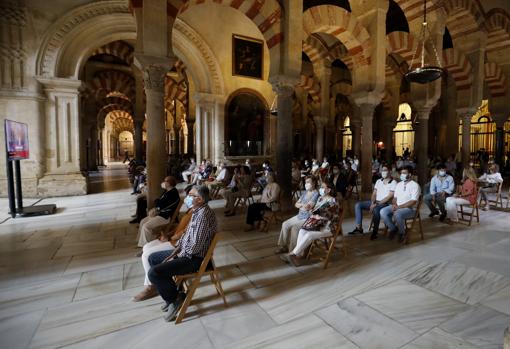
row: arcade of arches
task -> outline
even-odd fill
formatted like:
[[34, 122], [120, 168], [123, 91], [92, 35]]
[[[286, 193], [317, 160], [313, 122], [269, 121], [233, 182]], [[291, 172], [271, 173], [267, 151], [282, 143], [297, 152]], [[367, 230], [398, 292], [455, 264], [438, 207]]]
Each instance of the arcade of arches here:
[[[290, 158], [356, 155], [361, 158], [361, 168], [369, 168], [372, 157], [377, 151], [389, 160], [406, 148], [417, 155], [419, 169], [424, 170], [428, 155], [461, 153], [464, 164], [482, 147], [502, 166], [508, 158], [509, 141], [508, 77], [510, 73], [510, 19], [507, 2], [470, 0], [427, 0], [430, 39], [434, 41], [445, 72], [442, 79], [425, 87], [407, 83], [403, 75], [422, 48], [418, 41], [422, 18], [421, 2], [416, 0], [352, 1], [207, 1], [153, 0], [148, 7], [143, 0], [74, 1], [53, 9], [38, 1], [2, 1], [2, 28], [10, 33], [2, 38], [1, 117], [29, 123], [31, 158], [22, 164], [26, 195], [39, 197], [87, 194], [87, 173], [124, 157], [126, 151], [140, 162], [147, 156], [150, 188], [163, 177], [167, 153], [235, 162], [249, 156], [257, 160], [270, 159], [275, 163], [286, 195], [290, 195]], [[425, 46], [426, 57], [431, 60], [436, 54], [430, 44]], [[6, 195], [5, 175], [0, 175], [0, 194]], [[364, 191], [369, 191], [369, 170], [362, 181]]]

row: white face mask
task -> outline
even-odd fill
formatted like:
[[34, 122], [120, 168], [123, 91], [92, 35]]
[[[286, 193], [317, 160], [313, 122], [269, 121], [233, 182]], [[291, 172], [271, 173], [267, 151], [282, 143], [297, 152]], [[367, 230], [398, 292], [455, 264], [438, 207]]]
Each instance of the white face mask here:
[[189, 208], [191, 208], [193, 205], [193, 198], [190, 196], [186, 196], [184, 200], [184, 204]]
[[385, 179], [388, 177], [388, 171], [382, 171], [381, 174], [382, 178]]
[[446, 176], [446, 171], [440, 170], [439, 172], [439, 176], [443, 177]]
[[321, 196], [325, 196], [326, 192], [325, 194], [325, 189], [321, 187], [319, 190], [320, 197]]
[[161, 184], [161, 188], [166, 190], [166, 182], [162, 182]]
[[408, 175], [406, 174], [400, 174], [400, 180], [402, 181], [406, 181], [408, 177]]
[[308, 192], [309, 191], [312, 189], [312, 184], [310, 183], [305, 183], [305, 188]]

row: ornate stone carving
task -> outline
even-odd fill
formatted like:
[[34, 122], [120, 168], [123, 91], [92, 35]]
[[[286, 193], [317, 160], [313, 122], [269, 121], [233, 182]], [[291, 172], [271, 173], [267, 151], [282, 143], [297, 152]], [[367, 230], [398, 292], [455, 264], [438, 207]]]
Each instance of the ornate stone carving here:
[[291, 97], [294, 92], [294, 86], [300, 82], [300, 79], [282, 75], [278, 75], [277, 77], [271, 78], [269, 82], [271, 83], [273, 90], [278, 96], [283, 97]]
[[52, 25], [45, 35], [37, 57], [36, 74], [43, 76], [49, 76], [53, 74], [54, 63], [57, 59], [58, 53], [67, 35], [74, 29], [81, 24], [94, 17], [118, 13], [129, 14], [128, 2], [121, 0], [106, 0], [108, 1], [93, 2], [77, 8], [69, 12]]
[[165, 77], [168, 70], [167, 68], [162, 66], [156, 65], [150, 65], [144, 69], [143, 72], [144, 83], [145, 89], [154, 90], [159, 90], [164, 92], [165, 82]]

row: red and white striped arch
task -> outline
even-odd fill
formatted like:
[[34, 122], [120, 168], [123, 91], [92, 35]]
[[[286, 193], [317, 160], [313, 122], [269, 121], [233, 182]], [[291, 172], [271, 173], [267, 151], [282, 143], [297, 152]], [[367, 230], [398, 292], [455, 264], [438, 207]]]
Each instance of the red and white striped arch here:
[[316, 78], [304, 75], [301, 75], [301, 80], [297, 87], [301, 87], [303, 90], [307, 91], [315, 104], [320, 104], [321, 100], [320, 95], [321, 91], [320, 84]]
[[406, 32], [397, 31], [389, 33], [386, 37], [387, 41], [386, 42], [387, 54], [396, 54], [406, 61], [409, 66], [411, 65], [411, 61], [414, 55], [416, 60], [413, 62], [413, 66], [419, 65], [419, 58], [421, 55], [421, 46], [417, 44], [417, 41], [412, 34]]
[[[423, 18], [423, 0], [395, 0], [395, 1], [403, 11], [406, 17], [408, 22], [410, 22], [418, 18]], [[437, 9], [441, 7], [441, 0], [427, 0], [426, 5], [427, 13], [431, 13]]]
[[337, 96], [335, 95], [340, 94], [346, 96], [350, 96], [352, 93], [352, 85], [349, 81], [342, 80], [335, 82], [331, 85], [330, 89], [332, 97], [333, 96]]
[[116, 57], [124, 61], [126, 64], [131, 65], [133, 62], [133, 49], [130, 45], [123, 41], [118, 40], [107, 44], [102, 46], [98, 48], [92, 52], [91, 56], [102, 54], [108, 54]]
[[108, 70], [97, 73], [90, 83], [89, 87], [93, 92], [96, 97], [106, 97], [107, 94], [113, 92], [118, 92], [126, 96], [131, 101], [135, 101], [135, 82], [133, 77], [126, 73], [116, 70]]
[[305, 52], [310, 59], [313, 65], [316, 66], [320, 61], [324, 60], [330, 63], [337, 59], [341, 60], [345, 65], [351, 70], [353, 66], [353, 61], [351, 56], [349, 56], [348, 52], [343, 44], [339, 43], [331, 48], [327, 48], [322, 41], [315, 37], [316, 36], [310, 35], [303, 43], [303, 52]]
[[349, 55], [353, 60], [354, 67], [370, 65], [370, 36], [365, 28], [357, 20], [351, 13], [340, 7], [328, 5], [322, 5], [310, 8], [303, 13], [303, 28], [305, 33], [305, 37], [309, 36], [314, 33], [327, 33], [337, 38], [347, 48]]
[[450, 73], [455, 82], [457, 90], [463, 90], [471, 88], [473, 82], [472, 67], [469, 61], [464, 54], [454, 48], [450, 48], [443, 51], [444, 68]]
[[488, 32], [487, 51], [493, 51], [510, 47], [510, 18], [509, 14], [502, 9], [496, 8], [488, 12], [486, 16], [486, 24]]
[[119, 112], [123, 112], [131, 117], [132, 113], [132, 110], [130, 106], [119, 104], [109, 104], [102, 107], [101, 107], [97, 115], [97, 120], [99, 121], [104, 120], [105, 117], [110, 113], [118, 111]]
[[444, 0], [443, 6], [447, 14], [447, 21], [446, 26], [447, 26], [452, 38], [455, 39], [478, 31], [484, 28], [485, 15], [483, 9], [477, 0]]
[[492, 62], [489, 62], [484, 64], [485, 78], [489, 91], [492, 97], [500, 97], [506, 95], [506, 77], [501, 68], [497, 64]]
[[185, 80], [182, 80], [178, 83], [173, 79], [167, 76], [165, 80], [165, 108], [170, 111], [173, 112], [172, 101], [174, 100], [178, 100], [185, 105], [187, 105], [187, 88]]
[[115, 110], [107, 114], [107, 116], [111, 119], [114, 131], [118, 132], [119, 133], [123, 131], [128, 131], [132, 133], [134, 132], [134, 125], [133, 120], [130, 114], [124, 111], [119, 110]]

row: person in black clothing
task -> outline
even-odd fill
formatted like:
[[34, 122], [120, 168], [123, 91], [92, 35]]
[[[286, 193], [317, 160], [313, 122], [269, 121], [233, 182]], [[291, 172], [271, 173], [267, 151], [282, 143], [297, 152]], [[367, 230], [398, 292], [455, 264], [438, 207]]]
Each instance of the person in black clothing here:
[[328, 179], [335, 187], [337, 193], [341, 193], [343, 198], [345, 196], [347, 188], [347, 173], [345, 169], [341, 170], [339, 165], [338, 164], [334, 164], [331, 169], [331, 173]]
[[160, 197], [155, 200], [154, 208], [149, 211], [149, 216], [143, 219], [140, 223], [138, 238], [138, 246], [141, 247], [158, 236], [157, 231], [158, 229], [167, 224], [177, 208], [180, 201], [180, 197], [177, 189], [175, 188], [176, 184], [176, 178], [169, 176], [161, 183], [162, 189], [165, 190]]

